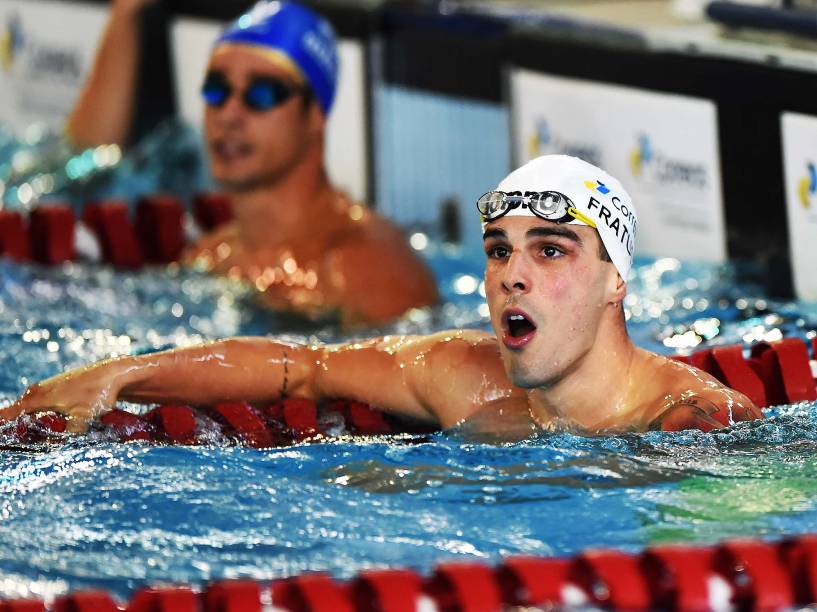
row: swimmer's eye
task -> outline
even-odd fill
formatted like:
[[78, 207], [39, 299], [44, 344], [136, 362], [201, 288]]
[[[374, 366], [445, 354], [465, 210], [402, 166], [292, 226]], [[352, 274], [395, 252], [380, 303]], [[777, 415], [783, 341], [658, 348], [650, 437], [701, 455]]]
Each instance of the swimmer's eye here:
[[508, 248], [502, 245], [496, 245], [486, 249], [486, 254], [488, 258], [495, 259], [503, 259], [508, 257], [510, 252]]
[[544, 257], [549, 258], [556, 258], [564, 255], [563, 251], [557, 247], [551, 245], [547, 245], [542, 248], [540, 252]]

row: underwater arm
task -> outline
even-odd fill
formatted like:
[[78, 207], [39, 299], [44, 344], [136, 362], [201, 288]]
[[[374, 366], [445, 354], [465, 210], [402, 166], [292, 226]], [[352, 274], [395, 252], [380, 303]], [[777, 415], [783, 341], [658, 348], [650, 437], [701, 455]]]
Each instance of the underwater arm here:
[[156, 0], [113, 0], [109, 19], [99, 47], [89, 76], [67, 121], [66, 130], [70, 142], [79, 149], [106, 144], [126, 145], [132, 122], [140, 49], [140, 10]]

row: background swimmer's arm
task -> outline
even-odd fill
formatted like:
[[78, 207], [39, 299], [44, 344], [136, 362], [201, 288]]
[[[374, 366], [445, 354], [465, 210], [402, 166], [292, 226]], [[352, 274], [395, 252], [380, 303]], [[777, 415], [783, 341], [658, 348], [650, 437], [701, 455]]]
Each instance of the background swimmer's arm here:
[[109, 19], [90, 74], [67, 121], [66, 129], [69, 140], [76, 147], [83, 148], [105, 144], [125, 145], [130, 132], [133, 115], [137, 75], [140, 52], [140, 10], [156, 0], [113, 0]]

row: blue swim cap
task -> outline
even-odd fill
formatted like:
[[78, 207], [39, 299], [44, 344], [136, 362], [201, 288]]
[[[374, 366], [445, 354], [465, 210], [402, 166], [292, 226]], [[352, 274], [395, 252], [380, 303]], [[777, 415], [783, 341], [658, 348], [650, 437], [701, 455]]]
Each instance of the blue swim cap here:
[[215, 48], [228, 44], [248, 45], [271, 51], [292, 65], [309, 84], [325, 114], [329, 113], [336, 91], [338, 64], [335, 34], [330, 24], [324, 18], [305, 7], [291, 2], [276, 0], [259, 2], [254, 8], [240, 17], [217, 39]]

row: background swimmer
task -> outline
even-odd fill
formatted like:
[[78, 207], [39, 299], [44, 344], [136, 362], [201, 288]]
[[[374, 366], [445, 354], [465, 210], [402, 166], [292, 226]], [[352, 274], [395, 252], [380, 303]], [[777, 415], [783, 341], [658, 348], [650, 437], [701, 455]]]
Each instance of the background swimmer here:
[[[268, 305], [284, 310], [293, 310], [316, 318], [339, 312], [345, 324], [378, 323], [395, 318], [411, 308], [432, 304], [438, 297], [431, 273], [409, 247], [398, 228], [349, 198], [330, 183], [323, 163], [326, 121], [335, 93], [338, 64], [335, 36], [328, 22], [307, 8], [288, 2], [261, 2], [221, 35], [214, 47], [202, 89], [206, 109], [204, 125], [212, 176], [232, 198], [235, 221], [203, 237], [184, 257], [188, 263], [196, 262], [214, 272], [248, 280], [259, 290]], [[99, 139], [125, 140], [131, 115], [138, 41], [134, 24], [144, 0], [121, 0], [114, 4], [111, 20], [92, 75], [69, 122], [69, 134], [78, 143], [95, 145]], [[90, 121], [99, 108], [105, 112], [96, 121]]]
[[[376, 405], [390, 412], [445, 427], [456, 426], [481, 410], [493, 412], [495, 427], [501, 430], [504, 415], [517, 426], [520, 413], [542, 428], [594, 433], [630, 430], [698, 428], [704, 431], [763, 416], [749, 399], [696, 369], [635, 347], [627, 334], [622, 306], [631, 259], [631, 244], [620, 239], [624, 225], [634, 238], [636, 213], [629, 196], [617, 180], [584, 161], [566, 156], [543, 156], [512, 173], [479, 201], [487, 258], [485, 282], [494, 334], [459, 330], [426, 336], [392, 337], [335, 345], [297, 346], [260, 338], [225, 339], [208, 345], [111, 360], [61, 374], [29, 388], [17, 402], [0, 413], [5, 418], [51, 409], [70, 416], [75, 430], [114, 406], [116, 400], [202, 404], [239, 400], [265, 404], [286, 395], [314, 399], [345, 397]], [[633, 216], [621, 216], [617, 233], [614, 222], [598, 224], [601, 207], [590, 207], [591, 199], [602, 203], [616, 196]]]

